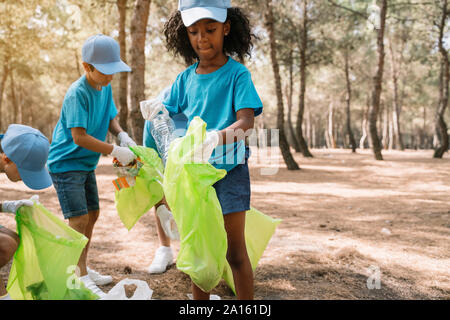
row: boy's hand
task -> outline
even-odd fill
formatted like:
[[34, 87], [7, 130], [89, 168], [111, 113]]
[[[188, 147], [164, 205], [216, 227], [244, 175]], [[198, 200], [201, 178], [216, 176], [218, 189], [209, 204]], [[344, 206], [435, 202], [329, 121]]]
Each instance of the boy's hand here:
[[123, 147], [128, 147], [137, 146], [137, 144], [131, 139], [127, 133], [128, 132], [121, 131], [117, 136], [120, 142], [120, 146]]
[[15, 214], [20, 207], [23, 206], [33, 206], [34, 204], [39, 202], [39, 197], [38, 195], [34, 195], [29, 199], [25, 199], [13, 201], [4, 201], [2, 204], [2, 211]]
[[123, 165], [127, 165], [133, 161], [136, 157], [134, 153], [127, 147], [123, 147], [115, 145], [113, 145], [113, 150], [111, 153], [112, 156], [116, 158]]

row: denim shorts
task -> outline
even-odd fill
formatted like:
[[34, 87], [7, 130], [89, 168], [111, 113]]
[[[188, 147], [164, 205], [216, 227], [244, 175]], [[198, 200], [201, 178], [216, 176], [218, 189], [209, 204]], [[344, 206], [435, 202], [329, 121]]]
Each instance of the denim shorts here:
[[86, 171], [69, 171], [71, 172], [57, 173], [50, 173], [54, 186], [56, 190], [61, 208], [65, 219], [85, 215], [90, 211], [94, 211], [99, 210], [99, 200], [95, 172], [93, 171], [88, 172]]
[[249, 170], [247, 161], [249, 156], [249, 149], [246, 147], [245, 163], [240, 164], [228, 172], [225, 177], [214, 184], [213, 187], [215, 188], [218, 199], [222, 208], [222, 213], [225, 215], [230, 213], [250, 210], [250, 198], [251, 194]]

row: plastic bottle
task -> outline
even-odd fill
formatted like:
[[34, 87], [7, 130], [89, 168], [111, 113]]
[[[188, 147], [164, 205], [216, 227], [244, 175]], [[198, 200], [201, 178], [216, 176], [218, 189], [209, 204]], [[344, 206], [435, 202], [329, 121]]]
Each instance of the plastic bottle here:
[[163, 163], [165, 165], [168, 155], [169, 148], [170, 144], [173, 139], [173, 133], [175, 129], [175, 125], [173, 121], [170, 117], [166, 109], [156, 115], [151, 121], [152, 124], [151, 133], [155, 141], [158, 151], [162, 158]]

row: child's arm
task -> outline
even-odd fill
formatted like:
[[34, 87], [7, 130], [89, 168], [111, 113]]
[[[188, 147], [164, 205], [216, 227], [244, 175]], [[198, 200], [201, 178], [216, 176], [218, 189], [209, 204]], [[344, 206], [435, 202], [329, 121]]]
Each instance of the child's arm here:
[[109, 144], [101, 141], [93, 137], [87, 133], [85, 128], [80, 127], [71, 128], [72, 137], [75, 144], [86, 149], [96, 152], [106, 154], [110, 154], [118, 159], [121, 164], [126, 165], [131, 162], [136, 158], [133, 152], [129, 148], [125, 147], [121, 147]]
[[194, 157], [197, 159], [209, 159], [213, 151], [218, 145], [225, 144], [230, 144], [244, 139], [252, 133], [252, 129], [254, 126], [254, 109], [250, 108], [244, 108], [237, 111], [236, 116], [236, 122], [224, 129], [219, 131], [215, 130], [207, 131], [206, 136], [201, 147], [195, 151]]
[[93, 137], [87, 133], [85, 128], [80, 127], [71, 128], [72, 137], [75, 144], [86, 149], [96, 152], [104, 154], [110, 154], [113, 150], [113, 145], [103, 142]]
[[226, 128], [218, 132], [220, 137], [219, 142], [223, 144], [228, 144], [239, 141], [244, 139], [252, 133], [252, 129], [254, 126], [254, 109], [250, 108], [244, 108], [237, 111], [236, 116], [236, 120], [233, 124]]

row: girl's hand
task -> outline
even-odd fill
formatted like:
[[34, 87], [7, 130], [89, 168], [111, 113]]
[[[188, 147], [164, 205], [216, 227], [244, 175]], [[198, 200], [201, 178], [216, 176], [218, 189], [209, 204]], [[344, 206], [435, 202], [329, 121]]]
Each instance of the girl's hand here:
[[204, 163], [208, 161], [214, 149], [218, 146], [220, 138], [220, 133], [216, 130], [206, 131], [206, 137], [203, 142], [202, 145], [195, 150], [194, 151], [193, 161], [196, 162], [200, 162]]

